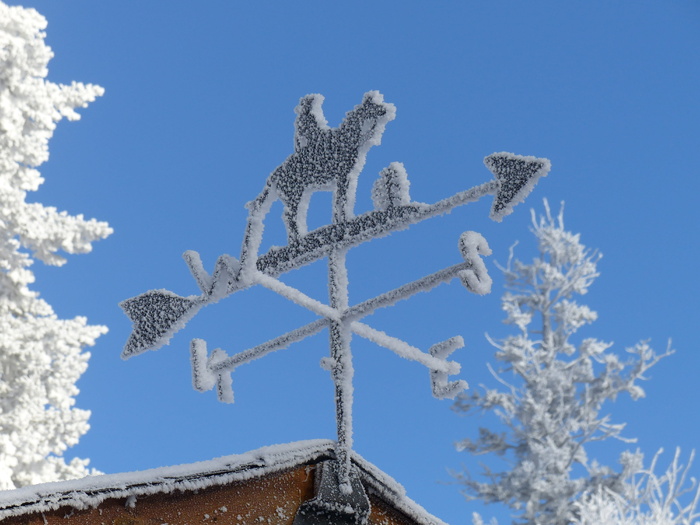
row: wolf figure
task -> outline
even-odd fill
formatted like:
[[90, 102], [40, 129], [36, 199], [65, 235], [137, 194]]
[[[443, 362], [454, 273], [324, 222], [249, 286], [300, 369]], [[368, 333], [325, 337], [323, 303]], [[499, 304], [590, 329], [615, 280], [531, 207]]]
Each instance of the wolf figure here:
[[260, 222], [278, 197], [284, 205], [283, 217], [289, 241], [294, 241], [307, 233], [306, 215], [311, 196], [315, 191], [333, 191], [333, 223], [339, 223], [353, 217], [353, 213], [358, 176], [364, 165], [366, 154], [370, 147], [379, 144], [387, 122], [395, 118], [395, 105], [384, 102], [383, 97], [377, 90], [365, 94], [361, 103], [348, 113], [337, 128], [329, 128], [322, 112], [323, 95], [313, 94], [303, 97], [296, 109], [294, 152], [277, 168], [271, 173], [261, 194], [247, 205], [250, 212], [249, 222]]

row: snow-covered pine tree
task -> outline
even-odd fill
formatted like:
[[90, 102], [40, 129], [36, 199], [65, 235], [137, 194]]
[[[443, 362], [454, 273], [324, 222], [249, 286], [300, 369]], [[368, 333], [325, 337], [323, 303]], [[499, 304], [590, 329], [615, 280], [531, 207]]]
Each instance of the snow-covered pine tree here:
[[25, 202], [27, 191], [36, 191], [43, 180], [36, 168], [48, 159], [48, 141], [60, 119], [78, 120], [79, 116], [73, 109], [85, 106], [103, 93], [102, 87], [77, 83], [59, 85], [46, 81], [47, 65], [52, 56], [51, 50], [44, 42], [47, 20], [34, 10], [0, 3], [0, 489], [9, 489], [34, 483], [85, 476], [87, 460], [75, 459], [67, 463], [61, 455], [87, 431], [89, 412], [74, 408], [77, 378], [86, 370], [89, 353], [81, 351], [107, 329], [103, 326], [88, 326], [84, 317], [67, 320], [59, 320], [50, 306], [28, 287], [35, 279], [29, 268], [35, 258], [47, 264], [60, 265], [66, 261], [56, 252], [83, 253], [90, 251], [92, 241], [106, 237], [112, 231], [106, 223], [71, 215], [40, 204]]
[[599, 256], [582, 245], [578, 236], [564, 229], [563, 210], [554, 219], [545, 200], [545, 216], [532, 215], [532, 230], [538, 242], [539, 255], [529, 265], [511, 257], [504, 271], [507, 289], [502, 301], [507, 323], [517, 327], [518, 333], [499, 341], [491, 341], [503, 368], [491, 371], [502, 387], [463, 393], [453, 406], [457, 412], [494, 412], [503, 424], [502, 432], [480, 427], [478, 439], [465, 439], [457, 444], [458, 448], [476, 454], [488, 454], [506, 460], [506, 470], [494, 471], [486, 467], [482, 482], [465, 472], [457, 475], [468, 498], [508, 505], [519, 522], [542, 525], [570, 523], [577, 515], [576, 499], [585, 493], [594, 494], [600, 489], [623, 495], [625, 482], [641, 465], [640, 454], [626, 453], [621, 456], [622, 470], [618, 472], [587, 457], [587, 446], [593, 442], [614, 438], [625, 440], [622, 435], [623, 425], [600, 413], [603, 405], [625, 391], [635, 400], [645, 395], [639, 383], [648, 369], [671, 351], [658, 356], [645, 341], [626, 350], [630, 355], [626, 360], [611, 350], [611, 344], [589, 337], [576, 343], [571, 339], [580, 328], [593, 322], [597, 316], [591, 309], [576, 302], [575, 296], [585, 294], [598, 275], [596, 266]]

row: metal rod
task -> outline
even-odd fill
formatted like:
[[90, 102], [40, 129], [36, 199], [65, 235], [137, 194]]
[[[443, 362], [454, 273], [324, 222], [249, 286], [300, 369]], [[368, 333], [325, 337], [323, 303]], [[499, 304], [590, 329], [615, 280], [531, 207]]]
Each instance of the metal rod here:
[[212, 367], [212, 372], [220, 372], [226, 370], [232, 371], [238, 366], [259, 358], [274, 351], [285, 348], [295, 342], [300, 341], [319, 332], [329, 324], [329, 320], [323, 318], [291, 331], [265, 343], [256, 346], [238, 353], [226, 359]]
[[[351, 462], [351, 451], [353, 443], [352, 430], [352, 416], [353, 388], [352, 381], [354, 373], [350, 343], [352, 335], [349, 327], [350, 321], [344, 320], [334, 321], [329, 324], [332, 373], [335, 389], [337, 436], [336, 455], [339, 469], [338, 473], [340, 490], [346, 494], [352, 491], [350, 480]], [[331, 252], [329, 258], [329, 288], [330, 304], [336, 311], [343, 312], [348, 309], [348, 283], [346, 261], [347, 249], [335, 248]]]
[[403, 358], [419, 362], [431, 370], [452, 375], [460, 372], [460, 367], [458, 363], [454, 362], [450, 362], [442, 358], [438, 358], [426, 353], [402, 340], [375, 329], [363, 323], [355, 321], [350, 324], [352, 332], [376, 344], [392, 351]]
[[466, 261], [439, 271], [380, 295], [349, 308], [343, 317], [349, 320], [355, 321], [373, 313], [376, 309], [392, 305], [401, 300], [410, 298], [413, 295], [422, 291], [428, 291], [439, 285], [452, 279], [457, 276], [460, 271], [470, 269], [472, 265]]

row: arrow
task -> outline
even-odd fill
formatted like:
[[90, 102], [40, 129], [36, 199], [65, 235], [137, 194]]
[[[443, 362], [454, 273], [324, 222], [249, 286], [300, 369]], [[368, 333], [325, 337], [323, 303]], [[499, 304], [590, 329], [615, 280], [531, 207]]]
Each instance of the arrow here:
[[487, 156], [484, 160], [484, 164], [495, 176], [499, 184], [489, 218], [500, 223], [503, 217], [512, 213], [514, 206], [523, 201], [532, 190], [538, 179], [542, 176], [546, 176], [552, 166], [548, 159], [517, 155], [505, 152], [500, 152]]
[[548, 159], [502, 152], [490, 155], [483, 160], [497, 180], [479, 185], [432, 204], [427, 204], [415, 202], [387, 207], [386, 209], [367, 212], [342, 223], [332, 224], [318, 228], [283, 247], [273, 247], [265, 254], [257, 257], [256, 266], [259, 271], [272, 276], [278, 276], [285, 272], [308, 264], [328, 255], [332, 248], [349, 248], [403, 229], [429, 218], [446, 213], [459, 206], [476, 201], [487, 194], [496, 194], [489, 218], [498, 222], [513, 211], [513, 207], [530, 193], [541, 176], [546, 176], [552, 166]]
[[[150, 349], [155, 350], [166, 344], [175, 332], [184, 327], [185, 323], [203, 306], [219, 299], [206, 294], [184, 298], [166, 290], [155, 290], [124, 301], [120, 305], [135, 324], [121, 357], [125, 359]], [[349, 308], [341, 317], [346, 320], [355, 321], [373, 313], [376, 309], [390, 306], [419, 292], [425, 292], [458, 276], [463, 283], [470, 291], [480, 294], [488, 293], [491, 282], [481, 257], [491, 253], [487, 241], [477, 232], [466, 232], [460, 237], [459, 248], [466, 261], [434, 273]], [[324, 318], [263, 344], [217, 363], [214, 367], [215, 372], [238, 365], [289, 345], [321, 330], [332, 320], [338, 320], [338, 313], [321, 303], [257, 270], [251, 283], [242, 286], [238, 280], [232, 281], [240, 287], [230, 289], [229, 294], [255, 284], [260, 284], [305, 307]], [[192, 273], [204, 283], [203, 290], [208, 290], [213, 279], [202, 268]], [[199, 256], [193, 252], [188, 252], [186, 259], [191, 268], [193, 259], [199, 260]]]
[[[119, 304], [134, 323], [134, 327], [121, 356], [125, 359], [151, 349], [155, 350], [168, 343], [173, 334], [184, 326], [204, 304], [208, 304], [256, 283], [255, 275], [264, 274], [273, 278], [327, 256], [332, 249], [349, 248], [408, 227], [429, 218], [449, 212], [454, 208], [475, 201], [488, 194], [496, 194], [489, 217], [498, 222], [513, 211], [513, 207], [529, 194], [540, 177], [545, 176], [551, 168], [550, 160], [502, 152], [489, 155], [483, 162], [494, 175], [496, 180], [479, 185], [432, 204], [414, 202], [388, 206], [383, 209], [367, 212], [342, 223], [332, 224], [314, 230], [283, 247], [272, 247], [267, 253], [256, 258], [254, 271], [245, 273], [238, 260], [229, 256], [220, 256], [213, 275], [209, 276], [203, 268], [196, 252], [186, 252], [185, 259], [203, 293], [202, 297], [192, 296], [184, 298], [166, 290], [154, 290], [125, 301]], [[464, 284], [472, 291], [485, 294], [491, 282], [480, 284], [477, 277], [468, 273], [461, 276]]]
[[185, 325], [205, 303], [199, 296], [181, 297], [167, 290], [153, 290], [124, 301], [119, 305], [133, 322], [134, 327], [121, 355], [123, 360], [148, 350], [155, 350], [168, 343], [173, 334]]

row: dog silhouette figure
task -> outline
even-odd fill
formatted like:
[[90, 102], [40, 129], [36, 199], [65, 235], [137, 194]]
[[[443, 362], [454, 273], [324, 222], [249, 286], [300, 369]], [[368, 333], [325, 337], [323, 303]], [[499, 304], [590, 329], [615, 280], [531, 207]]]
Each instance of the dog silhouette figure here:
[[275, 200], [279, 199], [284, 205], [283, 216], [289, 243], [308, 233], [306, 217], [311, 196], [315, 191], [333, 191], [333, 223], [341, 223], [353, 217], [358, 177], [364, 165], [367, 152], [372, 145], [379, 145], [386, 124], [395, 118], [395, 105], [384, 102], [383, 97], [377, 90], [365, 94], [361, 103], [348, 113], [337, 128], [329, 128], [322, 112], [323, 95], [313, 94], [303, 97], [296, 109], [294, 152], [277, 168], [271, 173], [261, 194], [247, 205], [251, 220], [261, 221]]

